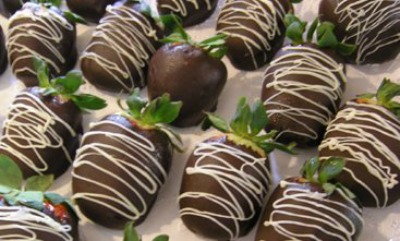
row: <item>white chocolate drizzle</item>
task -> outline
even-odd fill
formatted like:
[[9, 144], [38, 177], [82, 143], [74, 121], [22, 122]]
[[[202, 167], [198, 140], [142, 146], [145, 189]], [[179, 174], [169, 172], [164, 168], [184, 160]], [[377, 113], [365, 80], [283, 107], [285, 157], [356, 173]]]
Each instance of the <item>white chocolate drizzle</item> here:
[[[68, 20], [58, 13], [37, 4], [28, 2], [24, 4], [23, 8], [15, 13], [10, 19], [10, 27], [8, 31], [8, 38], [6, 44], [12, 68], [16, 75], [26, 71], [36, 76], [36, 73], [34, 69], [27, 66], [17, 69], [16, 67], [20, 61], [26, 61], [26, 59], [33, 59], [34, 56], [38, 56], [49, 64], [55, 71], [55, 73], [59, 74], [67, 63], [67, 61], [61, 52], [62, 48], [60, 48], [61, 42], [65, 37], [62, 31], [75, 32], [75, 27]], [[36, 43], [31, 45], [24, 43], [28, 38], [36, 40], [40, 45], [40, 46]], [[24, 23], [12, 27], [13, 23], [23, 21]], [[49, 57], [49, 51], [54, 58], [55, 59]], [[15, 58], [14, 59], [14, 55], [19, 57]]]
[[[239, 222], [248, 221], [254, 218], [258, 215], [265, 200], [270, 182], [270, 173], [267, 167], [267, 158], [263, 157], [257, 158], [237, 148], [221, 143], [213, 142], [207, 143], [200, 143], [194, 151], [193, 155], [198, 158], [193, 167], [187, 167], [185, 171], [187, 175], [205, 175], [219, 185], [223, 191], [220, 195], [216, 195], [211, 192], [198, 192], [194, 191], [181, 193], [179, 197], [179, 201], [186, 200], [201, 200], [215, 206], [220, 207], [221, 213], [204, 210], [200, 210], [190, 207], [183, 207], [180, 211], [180, 216], [191, 216], [204, 218], [210, 221], [209, 225], [216, 225], [227, 232], [233, 240], [239, 236], [241, 229]], [[224, 224], [224, 219], [230, 219], [236, 227], [232, 230]], [[199, 176], [199, 182], [201, 182], [201, 176]], [[226, 159], [221, 158], [222, 154]], [[240, 202], [238, 200], [246, 200]]]
[[206, 5], [206, 9], [209, 11], [212, 10], [212, 6], [210, 0], [170, 0], [170, 3], [166, 4], [161, 4], [160, 8], [168, 9], [173, 12], [175, 13], [179, 13], [181, 16], [185, 17], [189, 16], [188, 15], [187, 5], [192, 4], [195, 10], [199, 10], [200, 8], [199, 1], [203, 1]]
[[[347, 34], [343, 40], [344, 43], [353, 43], [358, 46], [356, 57], [356, 63], [362, 63], [368, 59], [372, 55], [379, 51], [380, 49], [389, 45], [400, 44], [400, 33], [392, 28], [400, 23], [400, 19], [399, 15], [400, 9], [400, 0], [339, 0], [335, 12], [339, 17], [338, 21], [340, 24], [347, 23], [346, 30]], [[389, 31], [393, 31], [392, 35]]]
[[[293, 133], [300, 136], [304, 136], [315, 141], [319, 138], [319, 130], [315, 130], [311, 127], [307, 125], [307, 121], [301, 120], [300, 117], [309, 119], [318, 122], [322, 126], [327, 126], [329, 122], [333, 119], [339, 107], [336, 103], [342, 98], [343, 94], [342, 86], [346, 81], [343, 65], [338, 63], [328, 55], [314, 48], [303, 46], [288, 46], [281, 49], [286, 53], [270, 63], [264, 75], [264, 79], [271, 79], [264, 88], [273, 89], [275, 93], [267, 98], [264, 102], [270, 120], [276, 115], [281, 115], [293, 122], [295, 126], [299, 126], [303, 127], [305, 131], [299, 131], [295, 129], [290, 129], [284, 130], [278, 133], [277, 138], [286, 133]], [[281, 101], [282, 96], [289, 96], [297, 98], [310, 108], [297, 108]], [[322, 95], [323, 101], [316, 102], [307, 96], [311, 94], [315, 94]], [[319, 81], [313, 84], [305, 82], [310, 78], [315, 78]], [[293, 78], [293, 76], [298, 76], [306, 80], [303, 82]], [[331, 109], [323, 103], [328, 102], [331, 104]]]
[[[146, 74], [145, 69], [151, 56], [156, 50], [152, 42], [157, 40], [156, 31], [152, 26], [151, 22], [141, 13], [128, 6], [120, 6], [108, 5], [106, 9], [106, 15], [100, 20], [100, 24], [96, 28], [92, 40], [83, 53], [81, 57], [81, 61], [87, 59], [93, 61], [112, 77], [115, 82], [123, 89], [129, 91], [136, 87], [138, 81], [141, 87], [145, 85]], [[106, 55], [110, 52], [118, 59], [114, 60]], [[83, 69], [84, 76], [86, 71], [94, 71], [91, 69]], [[136, 74], [139, 76], [139, 80], [134, 79]], [[92, 48], [101, 49], [93, 52]], [[91, 82], [96, 83], [96, 80], [91, 80]]]
[[[252, 57], [253, 65], [257, 68], [261, 67], [256, 59], [256, 55], [262, 53], [263, 58], [262, 59], [264, 64], [270, 57], [268, 52], [272, 50], [271, 43], [274, 39], [283, 34], [279, 27], [279, 23], [283, 21], [286, 12], [280, 0], [227, 0], [219, 15], [218, 21], [218, 25], [226, 25], [218, 29], [218, 32], [225, 34], [233, 38], [238, 38], [242, 40], [248, 53]], [[249, 21], [253, 22], [256, 27], [255, 28], [251, 28], [246, 25]], [[261, 28], [261, 32], [257, 30]]]
[[[361, 230], [357, 230], [357, 224], [363, 224], [362, 213], [362, 209], [340, 189], [335, 190], [342, 196], [346, 203], [330, 199], [328, 194], [307, 189], [300, 184], [282, 181], [280, 183], [281, 188], [285, 188], [282, 197], [272, 202], [273, 210], [263, 224], [266, 228], [270, 226], [287, 240], [294, 241], [306, 240], [319, 241], [330, 240], [353, 241], [353, 236]], [[316, 232], [309, 233], [305, 232], [311, 228]], [[297, 230], [301, 232], [294, 232]]]
[[[0, 150], [10, 153], [17, 158], [35, 172], [40, 175], [46, 172], [51, 165], [57, 165], [57, 158], [52, 157], [48, 161], [48, 157], [42, 156], [41, 152], [50, 149], [62, 149], [66, 160], [72, 163], [72, 158], [69, 153], [67, 148], [64, 143], [63, 137], [57, 132], [56, 125], [63, 126], [70, 134], [74, 138], [77, 134], [71, 126], [59, 117], [50, 109], [36, 96], [28, 92], [22, 92], [16, 96], [13, 103], [10, 107], [7, 117], [3, 124], [2, 136], [0, 138]], [[24, 154], [24, 150], [28, 150], [33, 152], [34, 156]]]
[[[349, 155], [345, 157], [346, 162], [353, 162], [363, 165], [368, 171], [368, 173], [361, 173], [351, 169], [346, 166], [343, 171], [350, 174], [356, 183], [362, 186], [375, 200], [377, 207], [385, 207], [389, 199], [388, 191], [399, 185], [400, 166], [399, 153], [398, 149], [394, 150], [387, 146], [386, 141], [395, 142], [400, 148], [400, 121], [388, 110], [380, 106], [352, 102], [348, 102], [345, 108], [338, 112], [335, 120], [328, 126], [325, 138], [319, 147], [320, 151], [324, 150], [345, 152]], [[383, 195], [378, 195], [378, 192], [368, 185], [368, 180], [370, 175], [380, 181]], [[339, 132], [343, 134], [336, 136], [330, 134], [333, 132]], [[321, 156], [321, 161], [330, 157], [328, 156]], [[389, 163], [396, 167], [395, 171], [388, 165]], [[388, 138], [384, 141], [382, 137]], [[379, 133], [379, 136], [373, 133]], [[360, 109], [364, 107], [368, 109]], [[346, 121], [339, 121], [341, 119]]]
[[[92, 202], [100, 205], [124, 217], [129, 220], [137, 220], [143, 216], [148, 212], [149, 204], [143, 195], [156, 195], [160, 187], [165, 181], [167, 176], [167, 172], [164, 168], [155, 154], [156, 149], [152, 142], [143, 136], [129, 129], [122, 125], [112, 121], [105, 120], [91, 124], [91, 130], [83, 136], [82, 145], [78, 150], [76, 159], [74, 162], [72, 175], [74, 179], [93, 185], [98, 187], [99, 191], [95, 193], [84, 192], [74, 193], [72, 199], [76, 201], [80, 199]], [[82, 175], [77, 175], [76, 170], [82, 168], [94, 168], [98, 174], [99, 178], [96, 181]], [[97, 155], [102, 162], [108, 162], [124, 172], [116, 174], [109, 170], [97, 165], [92, 161]], [[108, 139], [112, 142], [118, 142], [121, 146], [116, 146], [107, 144], [103, 141], [86, 143], [86, 138], [101, 138], [100, 140]], [[119, 187], [123, 187], [130, 190], [131, 193], [124, 193], [120, 191], [121, 189], [106, 182], [107, 178], [113, 180], [113, 183], [118, 183]], [[109, 132], [100, 130], [105, 125], [112, 125], [114, 129], [120, 129], [120, 131]], [[133, 194], [138, 198], [139, 202], [135, 203], [129, 197]], [[162, 175], [160, 176], [154, 171], [155, 169]], [[111, 192], [113, 195], [101, 194]], [[106, 179], [100, 178], [107, 175]]]
[[0, 240], [21, 241], [48, 241], [48, 239], [44, 240], [38, 238], [37, 232], [41, 232], [50, 237], [52, 241], [74, 241], [73, 237], [68, 233], [72, 230], [70, 225], [62, 225], [44, 213], [34, 209], [22, 206], [0, 206]]

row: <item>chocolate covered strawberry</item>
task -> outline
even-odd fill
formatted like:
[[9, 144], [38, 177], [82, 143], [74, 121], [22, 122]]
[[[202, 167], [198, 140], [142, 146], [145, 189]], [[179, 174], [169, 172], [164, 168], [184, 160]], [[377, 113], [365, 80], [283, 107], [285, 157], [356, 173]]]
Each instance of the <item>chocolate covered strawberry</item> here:
[[165, 44], [157, 51], [150, 60], [148, 78], [148, 95], [151, 100], [165, 93], [169, 93], [172, 100], [178, 101], [182, 101], [183, 105], [180, 114], [173, 124], [182, 127], [198, 125], [205, 116], [204, 111], [214, 111], [217, 106], [218, 98], [227, 80], [227, 68], [221, 60], [226, 51], [224, 35], [217, 35], [201, 42], [194, 42], [175, 18], [176, 26], [174, 33], [163, 40]]
[[139, 90], [135, 89], [134, 93], [126, 100], [127, 108], [123, 112], [109, 115], [105, 117], [100, 121], [92, 124], [90, 129], [83, 137], [81, 146], [77, 153], [73, 166], [72, 180], [73, 198], [83, 214], [94, 222], [110, 228], [123, 228], [126, 222], [134, 221], [136, 226], [144, 221], [156, 200], [158, 192], [166, 179], [171, 165], [175, 143], [181, 140], [165, 124], [173, 121], [178, 115], [181, 106], [180, 102], [171, 102], [168, 93], [148, 102], [139, 96]]
[[[328, 124], [334, 117], [340, 106], [347, 81], [344, 64], [340, 54], [345, 55], [354, 51], [354, 46], [339, 43], [333, 33], [334, 26], [327, 22], [319, 23], [317, 18], [309, 27], [306, 41], [303, 37], [307, 24], [289, 13], [285, 18], [285, 23], [287, 27], [287, 36], [292, 40], [292, 44], [284, 47], [277, 52], [269, 66], [265, 71], [261, 97], [267, 110], [270, 121], [266, 129], [274, 129], [278, 131], [276, 138], [281, 142], [297, 142], [301, 146], [314, 146], [319, 144], [322, 139]], [[312, 42], [316, 31], [316, 43]]]
[[17, 11], [10, 19], [7, 42], [8, 55], [13, 72], [19, 80], [21, 80], [28, 87], [34, 86], [38, 85], [38, 80], [31, 60], [36, 55], [48, 63], [51, 74], [55, 76], [60, 76], [65, 74], [75, 65], [77, 54], [75, 43], [76, 41], [76, 31], [75, 22], [82, 22], [81, 18], [70, 12], [64, 12], [59, 9], [61, 1], [45, 0], [38, 3], [30, 2], [25, 3], [20, 11]]
[[8, 156], [0, 155], [0, 240], [10, 240], [28, 241], [32, 240], [39, 241], [79, 241], [78, 228], [78, 219], [72, 207], [66, 199], [55, 193], [44, 192], [52, 183], [53, 179], [53, 175], [41, 176], [32, 176], [23, 183], [22, 173], [18, 166]]
[[312, 158], [305, 163], [302, 172], [303, 177], [293, 177], [281, 181], [273, 193], [268, 201], [265, 212], [259, 226], [255, 240], [263, 240], [284, 241], [291, 240], [314, 241], [356, 241], [363, 227], [362, 209], [356, 197], [346, 188], [339, 184], [332, 184], [328, 182], [343, 169], [344, 163], [343, 159], [337, 158], [331, 158], [322, 163], [316, 158]]
[[373, 207], [385, 207], [392, 204], [400, 199], [400, 103], [394, 98], [400, 95], [400, 84], [385, 79], [380, 86], [377, 93], [362, 95], [353, 100], [349, 101], [343, 106], [334, 119], [329, 125], [324, 139], [319, 147], [320, 158], [324, 160], [332, 156], [338, 156], [346, 159], [346, 165], [343, 172], [334, 179], [345, 185], [356, 194], [364, 206]]
[[92, 39], [80, 57], [80, 64], [84, 77], [92, 84], [99, 88], [110, 91], [119, 92], [123, 91], [130, 92], [137, 87], [141, 88], [145, 86], [149, 60], [156, 50], [161, 45], [158, 41], [161, 36], [161, 32], [153, 18], [154, 13], [150, 10], [149, 1], [127, 0], [122, 1], [118, 1], [106, 8], [106, 13], [93, 33]]
[[269, 190], [271, 178], [269, 159], [267, 155], [276, 148], [289, 152], [290, 148], [271, 141], [275, 132], [258, 135], [263, 129], [268, 121], [262, 102], [257, 101], [252, 108], [246, 103], [246, 99], [242, 98], [239, 103], [233, 119], [229, 124], [215, 115], [208, 114], [208, 120], [213, 126], [222, 132], [221, 134], [210, 138], [197, 145], [188, 160], [183, 177], [179, 198], [180, 216], [185, 225], [193, 232], [204, 237], [217, 240], [233, 240], [248, 233], [256, 223]]
[[86, 109], [99, 109], [105, 107], [105, 101], [97, 97], [87, 94], [78, 94], [76, 93], [80, 86], [84, 83], [80, 72], [72, 71], [65, 76], [49, 80], [49, 70], [46, 64], [40, 59], [35, 59], [35, 68], [36, 68], [40, 86], [27, 88], [18, 94], [11, 105], [6, 119], [3, 123], [2, 135], [0, 138], [0, 154], [4, 154], [10, 156], [21, 168], [25, 178], [34, 175], [53, 174], [57, 177], [63, 173], [70, 165], [74, 157], [76, 149], [79, 145], [79, 135], [82, 131], [82, 111]]

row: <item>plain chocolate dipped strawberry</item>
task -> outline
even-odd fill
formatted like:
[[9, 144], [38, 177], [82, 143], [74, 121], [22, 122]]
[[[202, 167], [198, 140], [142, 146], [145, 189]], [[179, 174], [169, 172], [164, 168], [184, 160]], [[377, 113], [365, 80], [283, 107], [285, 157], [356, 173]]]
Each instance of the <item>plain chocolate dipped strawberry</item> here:
[[127, 221], [134, 221], [136, 226], [144, 221], [156, 200], [158, 192], [166, 179], [171, 165], [175, 141], [180, 141], [179, 137], [171, 131], [165, 124], [174, 120], [178, 115], [181, 106], [180, 102], [171, 102], [169, 96], [166, 94], [150, 102], [146, 101], [139, 96], [139, 90], [135, 89], [134, 93], [127, 100], [128, 109], [124, 109], [122, 113], [108, 115], [100, 121], [92, 124], [90, 129], [83, 137], [81, 146], [73, 165], [73, 178], [72, 182], [73, 198], [83, 214], [95, 223], [111, 228], [121, 229]]
[[157, 0], [157, 4], [160, 14], [174, 14], [181, 18], [183, 26], [187, 27], [201, 23], [211, 16], [217, 6], [218, 0], [193, 0], [195, 1], [189, 0]]
[[263, 66], [269, 62], [282, 45], [285, 37], [285, 26], [283, 22], [285, 14], [294, 11], [290, 0], [267, 0], [263, 1], [253, 0], [227, 0], [222, 8], [217, 21], [217, 31], [228, 36], [226, 41], [228, 49], [227, 55], [234, 67], [243, 70], [255, 70]]
[[209, 122], [216, 128], [224, 133], [210, 138], [197, 145], [189, 158], [184, 171], [179, 198], [180, 216], [184, 224], [193, 232], [206, 238], [218, 240], [232, 240], [245, 235], [255, 226], [269, 190], [271, 179], [270, 166], [267, 154], [276, 148], [288, 151], [291, 149], [270, 140], [275, 132], [258, 135], [268, 121], [266, 113], [261, 101], [257, 101], [252, 108], [246, 103], [246, 99], [242, 98], [239, 103], [233, 119], [229, 124], [215, 115], [209, 114], [205, 124]]
[[64, 77], [60, 77], [49, 80], [49, 71], [47, 65], [41, 59], [35, 59], [35, 64], [40, 82], [40, 86], [27, 88], [18, 94], [11, 105], [6, 119], [3, 123], [2, 135], [0, 138], [0, 154], [4, 154], [10, 156], [21, 168], [25, 177], [34, 175], [53, 174], [57, 177], [63, 173], [71, 164], [76, 150], [79, 145], [79, 135], [82, 131], [82, 109], [99, 109], [105, 107], [105, 102], [97, 97], [86, 94], [74, 94], [83, 83], [83, 81], [80, 73], [76, 71], [71, 71]]
[[82, 21], [79, 17], [69, 12], [63, 12], [59, 9], [60, 5], [52, 5], [56, 3], [60, 4], [61, 2], [46, 0], [39, 3], [28, 2], [24, 4], [23, 8], [15, 13], [10, 19], [7, 42], [8, 57], [14, 74], [20, 80], [28, 87], [34, 86], [38, 86], [38, 81], [32, 61], [32, 58], [36, 56], [46, 61], [49, 65], [51, 74], [55, 76], [60, 76], [65, 74], [75, 66], [77, 52], [75, 44], [76, 40], [76, 32], [75, 21]]
[[[286, 46], [279, 50], [265, 72], [263, 86], [261, 92], [261, 97], [267, 110], [270, 121], [266, 130], [273, 129], [278, 131], [277, 140], [285, 143], [296, 142], [301, 146], [314, 146], [319, 144], [322, 139], [328, 124], [334, 117], [340, 106], [347, 80], [343, 61], [339, 54], [347, 54], [354, 50], [354, 46], [339, 44], [333, 33], [334, 26], [329, 22], [319, 23], [317, 19], [312, 23], [307, 34], [307, 40], [303, 40], [303, 34], [308, 23], [300, 21], [295, 15], [287, 14], [284, 21], [287, 26], [287, 36], [292, 39], [292, 45]], [[317, 34], [317, 43], [311, 43], [316, 30]]]
[[376, 1], [356, 0], [321, 0], [319, 8], [319, 18], [323, 21], [329, 21], [333, 23], [337, 26], [335, 32], [341, 42], [348, 44], [353, 44], [357, 46], [357, 50], [351, 55], [346, 58], [349, 62], [358, 64], [381, 63], [395, 58], [400, 53], [400, 14], [400, 1], [394, 0], [380, 0]]
[[146, 78], [149, 60], [160, 44], [158, 43], [159, 33], [156, 23], [148, 14], [148, 4], [144, 1], [120, 1], [107, 7], [106, 13], [100, 22], [93, 34], [91, 41], [84, 51], [80, 59], [80, 64], [84, 77], [91, 83], [99, 88], [117, 92], [125, 91], [130, 92], [137, 87], [144, 87], [146, 84]]
[[205, 117], [204, 111], [214, 111], [217, 106], [218, 98], [227, 80], [227, 69], [221, 59], [226, 51], [224, 44], [225, 35], [217, 35], [201, 42], [194, 42], [177, 21], [177, 26], [174, 33], [163, 40], [165, 44], [157, 51], [150, 60], [148, 78], [148, 95], [151, 100], [165, 93], [169, 93], [172, 100], [182, 101], [183, 105], [179, 117], [171, 124], [182, 127], [193, 126], [199, 124]]
[[81, 16], [87, 20], [88, 21], [97, 23], [102, 17], [106, 12], [106, 7], [111, 4], [115, 3], [118, 0], [67, 0], [66, 2], [69, 9], [73, 12]]
[[78, 218], [72, 207], [65, 198], [55, 193], [44, 192], [51, 184], [53, 180], [53, 175], [43, 176], [32, 176], [23, 183], [22, 173], [17, 165], [8, 156], [0, 155], [0, 232], [0, 240], [10, 240], [27, 241], [31, 240], [40, 241], [79, 241], [78, 228]]
[[400, 94], [400, 85], [385, 79], [380, 86], [376, 94], [366, 94], [348, 102], [343, 106], [334, 119], [329, 125], [324, 139], [319, 147], [319, 151], [322, 161], [332, 156], [338, 156], [346, 159], [346, 165], [343, 172], [334, 179], [345, 185], [357, 195], [363, 205], [369, 207], [385, 207], [392, 204], [400, 199], [400, 103], [393, 99]]
[[[313, 158], [306, 162], [302, 171], [303, 177], [295, 177], [282, 180], [271, 196], [268, 202], [257, 232], [255, 240], [263, 240], [284, 241], [291, 240], [314, 241], [356, 241], [363, 227], [362, 209], [356, 197], [346, 188], [339, 184], [332, 184], [328, 182], [341, 171], [344, 165], [343, 159], [335, 158], [331, 158], [322, 164], [317, 158]], [[318, 171], [318, 179], [316, 180], [315, 176]]]

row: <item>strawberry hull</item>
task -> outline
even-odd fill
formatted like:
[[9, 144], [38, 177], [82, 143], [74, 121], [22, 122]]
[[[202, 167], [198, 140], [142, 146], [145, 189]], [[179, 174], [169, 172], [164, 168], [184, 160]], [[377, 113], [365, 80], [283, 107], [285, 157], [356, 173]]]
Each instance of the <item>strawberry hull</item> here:
[[188, 160], [182, 182], [179, 199], [180, 211], [181, 218], [185, 225], [193, 232], [204, 237], [217, 240], [231, 240], [247, 234], [253, 228], [257, 221], [267, 194], [269, 190], [270, 176], [268, 159], [243, 146], [237, 145], [228, 140], [226, 136], [210, 138], [197, 146]]
[[337, 189], [329, 196], [320, 185], [307, 182], [300, 182], [295, 178], [290, 178], [280, 182], [278, 186], [272, 194], [267, 204], [266, 209], [260, 223], [255, 240], [272, 240], [276, 241], [295, 240], [311, 241], [315, 240], [334, 241], [356, 241], [363, 227], [362, 213], [362, 209], [357, 202], [344, 194], [342, 190]]
[[319, 148], [320, 158], [324, 160], [332, 156], [343, 157], [346, 161], [346, 165], [343, 172], [336, 179], [351, 190], [360, 200], [364, 206], [373, 207], [384, 207], [392, 204], [400, 198], [400, 153], [399, 149], [400, 143], [400, 122], [393, 113], [381, 106], [359, 103], [355, 101], [350, 101], [340, 110], [336, 117], [327, 128], [327, 132]]
[[71, 101], [62, 101], [59, 97], [43, 96], [38, 87], [33, 87], [25, 90], [17, 95], [9, 110], [7, 117], [3, 124], [2, 135], [0, 139], [0, 153], [10, 157], [19, 165], [23, 172], [25, 178], [34, 175], [53, 174], [57, 177], [61, 175], [71, 164], [77, 148], [79, 144], [79, 135], [82, 131], [82, 115], [80, 109]]
[[165, 181], [170, 168], [172, 156], [172, 147], [166, 135], [162, 132], [152, 129], [142, 129], [133, 121], [119, 114], [106, 116], [103, 120], [93, 124], [90, 130], [84, 136], [74, 164], [72, 186], [74, 200], [83, 214], [94, 222], [110, 228], [122, 229], [127, 221], [134, 221], [136, 226], [144, 221], [155, 201], [159, 190]]

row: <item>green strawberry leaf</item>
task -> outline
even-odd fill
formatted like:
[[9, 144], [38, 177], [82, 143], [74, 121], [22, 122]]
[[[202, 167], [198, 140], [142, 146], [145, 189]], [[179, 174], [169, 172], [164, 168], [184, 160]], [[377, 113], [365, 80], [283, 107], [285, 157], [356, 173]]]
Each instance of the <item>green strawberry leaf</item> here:
[[308, 32], [307, 33], [307, 40], [308, 42], [312, 42], [313, 38], [314, 35], [317, 28], [319, 24], [319, 21], [318, 17], [316, 17], [309, 28]]
[[395, 83], [386, 77], [382, 82], [378, 88], [377, 93], [368, 93], [357, 96], [357, 101], [363, 103], [374, 104], [382, 106], [390, 111], [400, 119], [400, 101], [392, 100], [400, 95], [400, 84]]
[[[142, 111], [142, 109], [146, 106], [147, 102], [146, 100], [141, 97], [140, 96], [140, 90], [139, 88], [135, 88], [133, 92], [128, 98], [126, 102], [129, 108], [129, 111], [131, 115], [135, 118], [140, 118]], [[119, 104], [120, 106], [122, 105], [120, 104]]]
[[70, 22], [74, 23], [87, 24], [87, 22], [79, 15], [69, 11], [63, 11], [63, 13], [66, 19]]
[[293, 41], [293, 44], [296, 45], [303, 44], [304, 42], [303, 35], [306, 29], [307, 23], [302, 21], [296, 16], [290, 13], [286, 15], [284, 19], [284, 23], [286, 27], [286, 36]]
[[154, 241], [169, 241], [169, 236], [165, 235], [161, 235], [157, 236], [157, 237], [152, 240]]
[[44, 195], [45, 199], [51, 202], [52, 204], [57, 205], [65, 202], [67, 200], [64, 197], [56, 193], [53, 193], [48, 192], [44, 193]]
[[0, 194], [5, 194], [9, 193], [14, 190], [14, 189], [7, 186], [0, 185]]
[[320, 166], [318, 180], [320, 184], [326, 183], [341, 173], [345, 165], [345, 161], [342, 158], [332, 157], [322, 162], [322, 165]]
[[301, 0], [290, 0], [291, 3], [301, 3], [303, 1]]
[[265, 127], [268, 123], [268, 117], [267, 113], [263, 104], [260, 100], [257, 100], [254, 104], [251, 109], [252, 116], [250, 124], [251, 136], [255, 136], [261, 132]]
[[54, 180], [54, 175], [46, 175], [42, 176], [33, 176], [29, 177], [26, 181], [25, 187], [25, 191], [38, 191], [43, 192], [47, 190], [52, 184]]
[[71, 71], [65, 76], [55, 78], [51, 80], [51, 85], [57, 92], [58, 93], [62, 95], [71, 95], [78, 91], [79, 87], [84, 84], [83, 78], [81, 73], [82, 72], [74, 70], [76, 71]]
[[314, 157], [312, 158], [311, 158], [305, 162], [301, 170], [301, 173], [303, 177], [310, 181], [314, 182], [314, 177], [318, 170], [320, 165], [320, 162], [318, 157]]
[[176, 102], [172, 102], [168, 93], [166, 93], [161, 96], [157, 98], [150, 102], [148, 106], [144, 109], [142, 118], [145, 123], [150, 125], [154, 125], [160, 123], [170, 123], [175, 120], [178, 116], [182, 105], [181, 101]]
[[246, 98], [242, 97], [239, 101], [236, 111], [233, 118], [230, 123], [230, 127], [234, 133], [238, 134], [239, 136], [246, 137], [248, 136], [249, 128], [249, 126], [252, 120], [252, 114], [251, 109], [247, 102]]
[[94, 110], [98, 110], [103, 108], [107, 106], [107, 104], [105, 100], [96, 96], [89, 94], [81, 94], [79, 95], [71, 95], [71, 99], [76, 105], [82, 109]]
[[139, 96], [140, 91], [137, 87], [128, 99], [127, 104], [129, 109], [127, 110], [123, 108], [119, 99], [118, 103], [121, 109], [123, 109], [128, 116], [140, 125], [147, 127], [152, 127], [159, 130], [164, 132], [168, 137], [172, 145], [179, 150], [182, 148], [178, 147], [182, 144], [182, 142], [179, 135], [174, 132], [165, 125], [175, 120], [178, 116], [182, 105], [182, 101], [171, 101], [170, 96], [168, 93], [163, 94], [163, 95], [152, 100], [150, 102], [143, 99]]
[[137, 232], [134, 227], [134, 222], [128, 222], [125, 226], [124, 233], [124, 237], [123, 241], [139, 241], [141, 240], [138, 233]]
[[336, 186], [335, 184], [329, 183], [323, 183], [322, 186], [324, 190], [328, 195], [332, 195], [335, 191], [337, 187]]
[[12, 159], [7, 156], [3, 155], [0, 155], [0, 185], [14, 189], [20, 189], [23, 181], [23, 175], [19, 167]]
[[317, 42], [319, 47], [322, 48], [331, 48], [336, 49], [337, 45], [338, 47], [339, 42], [334, 32], [335, 25], [333, 23], [327, 22], [322, 22], [317, 28]]
[[206, 113], [206, 117], [203, 123], [202, 128], [203, 130], [207, 130], [208, 129], [212, 126], [216, 129], [224, 133], [229, 133], [230, 130], [227, 122], [218, 116], [208, 112]]
[[43, 192], [31, 191], [26, 191], [24, 192], [20, 192], [16, 197], [17, 202], [25, 206], [27, 206], [33, 208], [37, 210], [42, 210], [44, 207], [43, 203], [44, 201], [44, 196]]
[[63, 0], [30, 0], [31, 2], [44, 5], [45, 7], [49, 8], [53, 6], [59, 8], [61, 7], [62, 1]]
[[342, 56], [349, 56], [353, 54], [357, 49], [357, 46], [352, 44], [339, 43], [336, 47], [336, 51]]
[[33, 59], [33, 64], [36, 74], [37, 72], [38, 83], [39, 81], [39, 86], [43, 88], [46, 88], [50, 86], [49, 71], [48, 65], [47, 65], [45, 61], [36, 56], [34, 56]]

